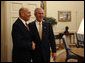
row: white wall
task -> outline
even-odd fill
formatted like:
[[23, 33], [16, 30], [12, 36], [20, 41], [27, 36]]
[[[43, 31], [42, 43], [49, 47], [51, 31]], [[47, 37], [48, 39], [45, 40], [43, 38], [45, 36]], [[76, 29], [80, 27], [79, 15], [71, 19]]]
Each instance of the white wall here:
[[[84, 16], [84, 1], [47, 1], [47, 15], [48, 17], [52, 17], [56, 18], [56, 19], [58, 23], [57, 25], [54, 25], [53, 30], [54, 28], [54, 33], [57, 34], [60, 32], [63, 32], [65, 30], [65, 26], [69, 26], [69, 31], [72, 32], [76, 32], [78, 29], [79, 25], [81, 21]], [[71, 22], [59, 22], [58, 19], [58, 11], [71, 11]]]

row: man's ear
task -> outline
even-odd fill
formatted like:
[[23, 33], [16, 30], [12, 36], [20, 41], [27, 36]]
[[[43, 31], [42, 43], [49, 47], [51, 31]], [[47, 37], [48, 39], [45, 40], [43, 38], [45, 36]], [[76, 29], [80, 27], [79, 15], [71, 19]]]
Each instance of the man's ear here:
[[36, 16], [36, 14], [33, 15]]
[[24, 16], [24, 13], [21, 13], [21, 16]]

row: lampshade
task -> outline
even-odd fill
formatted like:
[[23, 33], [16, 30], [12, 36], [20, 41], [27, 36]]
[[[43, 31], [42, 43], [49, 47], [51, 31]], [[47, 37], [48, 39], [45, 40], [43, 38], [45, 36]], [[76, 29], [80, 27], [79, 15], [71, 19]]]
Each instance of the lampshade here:
[[77, 33], [80, 34], [84, 34], [84, 19], [82, 19], [82, 20]]

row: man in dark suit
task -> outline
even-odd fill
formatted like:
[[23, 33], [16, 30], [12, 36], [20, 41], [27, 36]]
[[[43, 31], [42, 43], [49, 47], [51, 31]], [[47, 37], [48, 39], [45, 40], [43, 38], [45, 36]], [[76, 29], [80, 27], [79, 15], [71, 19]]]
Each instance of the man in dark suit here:
[[35, 49], [32, 53], [32, 58], [33, 62], [50, 62], [50, 46], [52, 50], [52, 56], [55, 61], [56, 53], [56, 46], [53, 32], [51, 25], [48, 23], [44, 22], [43, 17], [44, 19], [44, 13], [43, 9], [39, 8], [36, 8], [34, 12], [36, 19], [35, 21], [29, 24], [30, 32], [31, 30], [32, 37], [35, 43]]
[[24, 7], [22, 7], [21, 9], [20, 7], [19, 13], [19, 17], [13, 25], [12, 29], [12, 33], [13, 45], [12, 59], [13, 62], [30, 62], [31, 58], [32, 42], [31, 35], [30, 34], [30, 30], [27, 24], [28, 20], [29, 21], [31, 14], [30, 10], [28, 8]]

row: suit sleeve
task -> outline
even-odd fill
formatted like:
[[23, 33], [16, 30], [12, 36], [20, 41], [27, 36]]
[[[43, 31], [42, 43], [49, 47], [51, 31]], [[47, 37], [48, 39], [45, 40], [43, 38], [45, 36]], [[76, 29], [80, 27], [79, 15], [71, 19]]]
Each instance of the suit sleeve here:
[[52, 51], [52, 52], [56, 52], [56, 45], [54, 36], [52, 27], [49, 23], [49, 39]]
[[30, 48], [31, 50], [31, 42], [28, 42], [28, 40], [25, 40], [25, 39], [21, 33], [20, 29], [18, 25], [13, 25], [12, 31], [12, 35], [13, 43], [14, 47], [21, 48], [21, 49], [26, 48]]
[[33, 32], [34, 34], [31, 23], [28, 24], [30, 30], [30, 34], [32, 39], [33, 42], [34, 40]]

